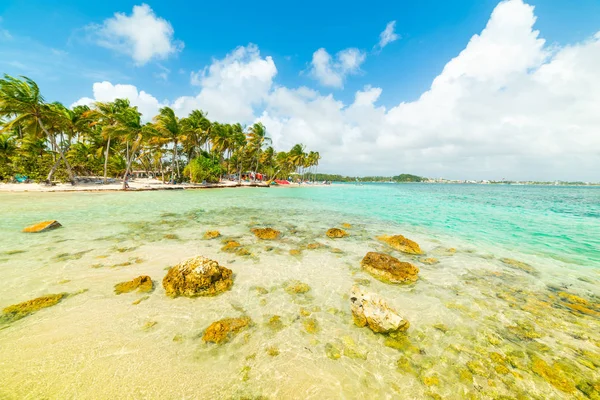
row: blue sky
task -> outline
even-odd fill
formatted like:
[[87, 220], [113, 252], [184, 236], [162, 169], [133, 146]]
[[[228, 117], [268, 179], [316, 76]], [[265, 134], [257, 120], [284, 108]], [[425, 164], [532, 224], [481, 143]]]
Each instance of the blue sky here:
[[[91, 86], [102, 81], [131, 86], [150, 95], [162, 104], [173, 104], [181, 96], [195, 97], [208, 83], [191, 84], [191, 73], [200, 71], [220, 60], [225, 64], [230, 54], [239, 46], [255, 45], [255, 49], [238, 60], [243, 66], [250, 65], [251, 60], [272, 60], [276, 70], [264, 85], [245, 87], [247, 91], [265, 89], [265, 96], [247, 101], [253, 115], [235, 112], [248, 124], [259, 118], [271, 124], [276, 141], [283, 146], [306, 136], [306, 144], [319, 145], [319, 132], [296, 134], [286, 124], [301, 117], [286, 113], [273, 122], [269, 118], [285, 107], [274, 103], [278, 87], [292, 91], [304, 87], [314, 91], [325, 102], [328, 95], [348, 111], [357, 96], [368, 88], [382, 88], [371, 105], [376, 114], [378, 106], [386, 108], [381, 118], [391, 118], [390, 111], [404, 102], [415, 102], [432, 87], [433, 80], [441, 74], [445, 65], [467, 48], [473, 36], [481, 34], [498, 4], [498, 0], [424, 1], [396, 1], [370, 5], [353, 1], [336, 2], [306, 1], [296, 8], [286, 3], [270, 1], [257, 2], [235, 1], [228, 2], [146, 1], [154, 18], [164, 21], [172, 28], [171, 44], [178, 48], [164, 57], [154, 57], [140, 63], [125, 49], [100, 44], [99, 29], [117, 13], [130, 17], [133, 7], [143, 3], [126, 1], [85, 2], [77, 1], [18, 1], [4, 0], [0, 5], [0, 71], [13, 75], [27, 75], [38, 82], [48, 100], [58, 100], [69, 105], [82, 98], [95, 98]], [[561, 49], [588, 41], [600, 28], [600, 2], [596, 0], [579, 0], [575, 3], [556, 0], [531, 0], [524, 4], [519, 0], [511, 0], [517, 13], [527, 18], [528, 32], [540, 31], [537, 38], [545, 40], [542, 51], [557, 52]], [[340, 74], [340, 64], [336, 65], [336, 53], [356, 48], [361, 58], [357, 65], [341, 75], [341, 84], [328, 84], [315, 74], [315, 53], [322, 48], [331, 59], [327, 65]], [[376, 163], [367, 159], [373, 153], [357, 154], [357, 162], [365, 172], [394, 172], [403, 166]], [[323, 146], [341, 145], [359, 123], [344, 116], [342, 132], [329, 132], [331, 137]], [[547, 164], [536, 161], [536, 173], [524, 173], [531, 160], [519, 159], [520, 166], [510, 173], [521, 178], [542, 177]], [[382, 48], [376, 47], [382, 32], [390, 21], [395, 21], [394, 32], [399, 37]], [[449, 169], [442, 150], [439, 166], [424, 168], [414, 161], [405, 167], [431, 174]], [[360, 135], [362, 139], [385, 143], [390, 131], [371, 138], [367, 132]], [[488, 177], [495, 169], [487, 158], [479, 177]], [[526, 67], [527, 72], [553, 60], [541, 58]], [[423, 156], [434, 147], [431, 143], [418, 145]], [[466, 166], [455, 170], [455, 175], [463, 175], [473, 169]], [[315, 98], [302, 95], [306, 105], [316, 103]], [[461, 151], [462, 162], [473, 157]], [[533, 6], [532, 16], [528, 16], [529, 5]], [[510, 17], [501, 22], [510, 26]], [[228, 115], [215, 110], [212, 115]]]

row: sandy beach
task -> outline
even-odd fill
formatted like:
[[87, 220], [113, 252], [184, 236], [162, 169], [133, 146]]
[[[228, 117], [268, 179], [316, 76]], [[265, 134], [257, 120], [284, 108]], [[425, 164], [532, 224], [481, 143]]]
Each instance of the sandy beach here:
[[[0, 184], [0, 192], [73, 192], [122, 191], [122, 182], [118, 181], [117, 182], [105, 184], [87, 183], [80, 183], [73, 185], [66, 183], [58, 184], [51, 186], [35, 183], [4, 183]], [[224, 188], [245, 187], [260, 187], [269, 188], [268, 184], [264, 182], [246, 182], [222, 181], [217, 184], [194, 184], [188, 183], [174, 184], [166, 184], [154, 179], [142, 178], [130, 181], [128, 191], [172, 190], [199, 189]]]

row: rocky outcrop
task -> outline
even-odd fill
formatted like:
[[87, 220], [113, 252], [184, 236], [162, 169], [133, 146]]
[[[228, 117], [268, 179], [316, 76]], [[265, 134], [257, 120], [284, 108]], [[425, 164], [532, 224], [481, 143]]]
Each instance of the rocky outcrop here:
[[397, 235], [391, 236], [384, 235], [377, 237], [377, 239], [387, 244], [391, 247], [399, 251], [409, 254], [419, 255], [423, 254], [422, 250], [421, 250], [419, 245], [415, 242], [401, 235]]
[[407, 262], [403, 262], [392, 256], [382, 253], [370, 252], [362, 259], [361, 264], [362, 268], [376, 278], [387, 283], [398, 283], [413, 282], [417, 280], [419, 269], [413, 265]]
[[352, 315], [355, 324], [360, 327], [368, 326], [373, 331], [377, 333], [393, 333], [406, 331], [410, 325], [408, 321], [400, 316], [394, 309], [390, 307], [384, 299], [375, 294], [362, 291], [359, 287], [355, 286], [352, 289], [350, 298]]
[[117, 295], [124, 293], [128, 293], [136, 290], [140, 292], [146, 293], [152, 291], [154, 287], [152, 279], [148, 276], [140, 276], [130, 281], [124, 282], [119, 283], [115, 285], [114, 290]]
[[31, 233], [35, 233], [42, 232], [58, 228], [62, 226], [58, 221], [54, 220], [47, 220], [49, 221], [44, 221], [27, 227], [23, 229], [23, 232]]
[[213, 231], [206, 231], [203, 236], [203, 239], [208, 240], [217, 238], [221, 236], [220, 232], [215, 230]]
[[167, 295], [171, 297], [184, 296], [190, 297], [205, 296], [212, 296], [217, 295], [229, 289], [233, 283], [231, 270], [218, 264], [217, 262], [201, 256], [198, 256], [187, 260], [169, 269], [168, 273], [163, 280], [163, 286]]
[[225, 343], [242, 330], [249, 326], [252, 320], [248, 317], [242, 317], [240, 318], [227, 318], [212, 323], [205, 331], [202, 338], [206, 342], [210, 342], [218, 344]]
[[348, 235], [347, 232], [341, 229], [337, 228], [331, 228], [326, 232], [326, 236], [330, 238], [342, 238]]
[[0, 314], [0, 323], [4, 322], [6, 323], [16, 321], [40, 310], [57, 304], [69, 294], [66, 293], [61, 293], [57, 294], [51, 294], [43, 296], [4, 308], [2, 314]]
[[272, 228], [255, 228], [251, 229], [251, 231], [255, 236], [262, 240], [274, 240], [279, 238], [281, 234], [281, 232]]

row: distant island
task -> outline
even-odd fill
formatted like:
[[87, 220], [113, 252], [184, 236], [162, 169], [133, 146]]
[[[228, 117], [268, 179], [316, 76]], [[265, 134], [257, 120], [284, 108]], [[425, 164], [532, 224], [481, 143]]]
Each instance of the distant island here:
[[600, 185], [600, 182], [566, 181], [536, 181], [496, 180], [456, 180], [441, 178], [429, 178], [405, 173], [395, 176], [366, 176], [362, 177], [354, 176], [344, 176], [337, 174], [328, 174], [320, 173], [315, 175], [315, 180], [320, 181], [327, 181], [353, 183], [357, 182], [364, 183], [430, 183], [453, 184], [480, 184], [503, 185], [542, 185], [565, 186], [595, 186]]

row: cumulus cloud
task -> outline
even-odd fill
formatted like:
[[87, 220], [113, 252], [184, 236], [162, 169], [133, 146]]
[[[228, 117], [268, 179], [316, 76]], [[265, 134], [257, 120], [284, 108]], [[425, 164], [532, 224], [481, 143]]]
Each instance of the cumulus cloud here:
[[366, 57], [365, 53], [355, 48], [349, 48], [341, 51], [336, 54], [335, 58], [330, 55], [323, 47], [313, 53], [310, 71], [310, 74], [324, 86], [342, 88], [347, 75], [360, 72], [360, 65], [365, 61]]
[[92, 105], [95, 101], [106, 102], [114, 101], [115, 99], [124, 98], [129, 99], [132, 106], [137, 106], [142, 115], [142, 120], [146, 122], [150, 121], [158, 112], [160, 108], [169, 104], [167, 102], [162, 103], [153, 96], [144, 91], [139, 91], [134, 85], [120, 84], [114, 85], [108, 81], [93, 83], [93, 98], [85, 97], [80, 99], [71, 105], [71, 107], [78, 105]]
[[115, 13], [114, 17], [106, 19], [101, 25], [93, 25], [87, 26], [93, 40], [100, 46], [113, 50], [131, 57], [137, 65], [143, 65], [154, 59], [165, 59], [183, 49], [184, 43], [174, 39], [174, 29], [168, 21], [156, 15], [149, 5], [145, 4], [133, 7], [132, 14]]
[[380, 34], [380, 38], [379, 42], [377, 46], [379, 49], [383, 49], [387, 45], [392, 42], [397, 40], [401, 37], [395, 33], [395, 29], [396, 21], [392, 21], [387, 24], [385, 29]]
[[262, 58], [258, 47], [252, 43], [247, 46], [240, 46], [220, 60], [214, 59], [211, 65], [200, 71], [191, 73], [191, 84], [200, 87], [200, 92], [195, 96], [188, 96], [177, 98], [173, 104], [175, 110], [180, 114], [186, 114], [195, 109], [201, 109], [208, 112], [209, 118], [223, 122], [250, 122], [254, 119], [255, 108], [261, 106], [271, 89], [277, 69], [273, 60], [270, 56]]
[[[597, 172], [600, 168], [600, 137], [597, 133], [600, 120], [600, 33], [582, 42], [562, 47], [548, 46], [534, 27], [536, 20], [533, 7], [520, 0], [508, 0], [498, 4], [482, 32], [473, 36], [462, 52], [449, 61], [427, 90], [417, 100], [388, 107], [378, 104], [384, 88], [365, 86], [349, 104], [309, 88], [276, 87], [271, 83], [277, 71], [271, 59], [259, 57], [258, 50], [237, 50], [198, 74], [195, 83], [212, 94], [216, 111], [227, 108], [217, 100], [223, 95], [244, 119], [255, 118], [263, 122], [277, 149], [286, 149], [296, 143], [303, 143], [323, 156], [320, 167], [322, 171], [350, 174], [393, 174], [408, 172], [426, 176], [483, 179], [529, 179], [598, 180]], [[181, 102], [190, 101], [189, 107], [196, 107], [200, 101], [199, 96], [175, 100]], [[251, 62], [259, 62], [261, 73], [249, 73]], [[237, 83], [228, 86], [228, 75]], [[230, 75], [225, 71], [238, 71]], [[220, 120], [214, 114], [211, 119]]]

